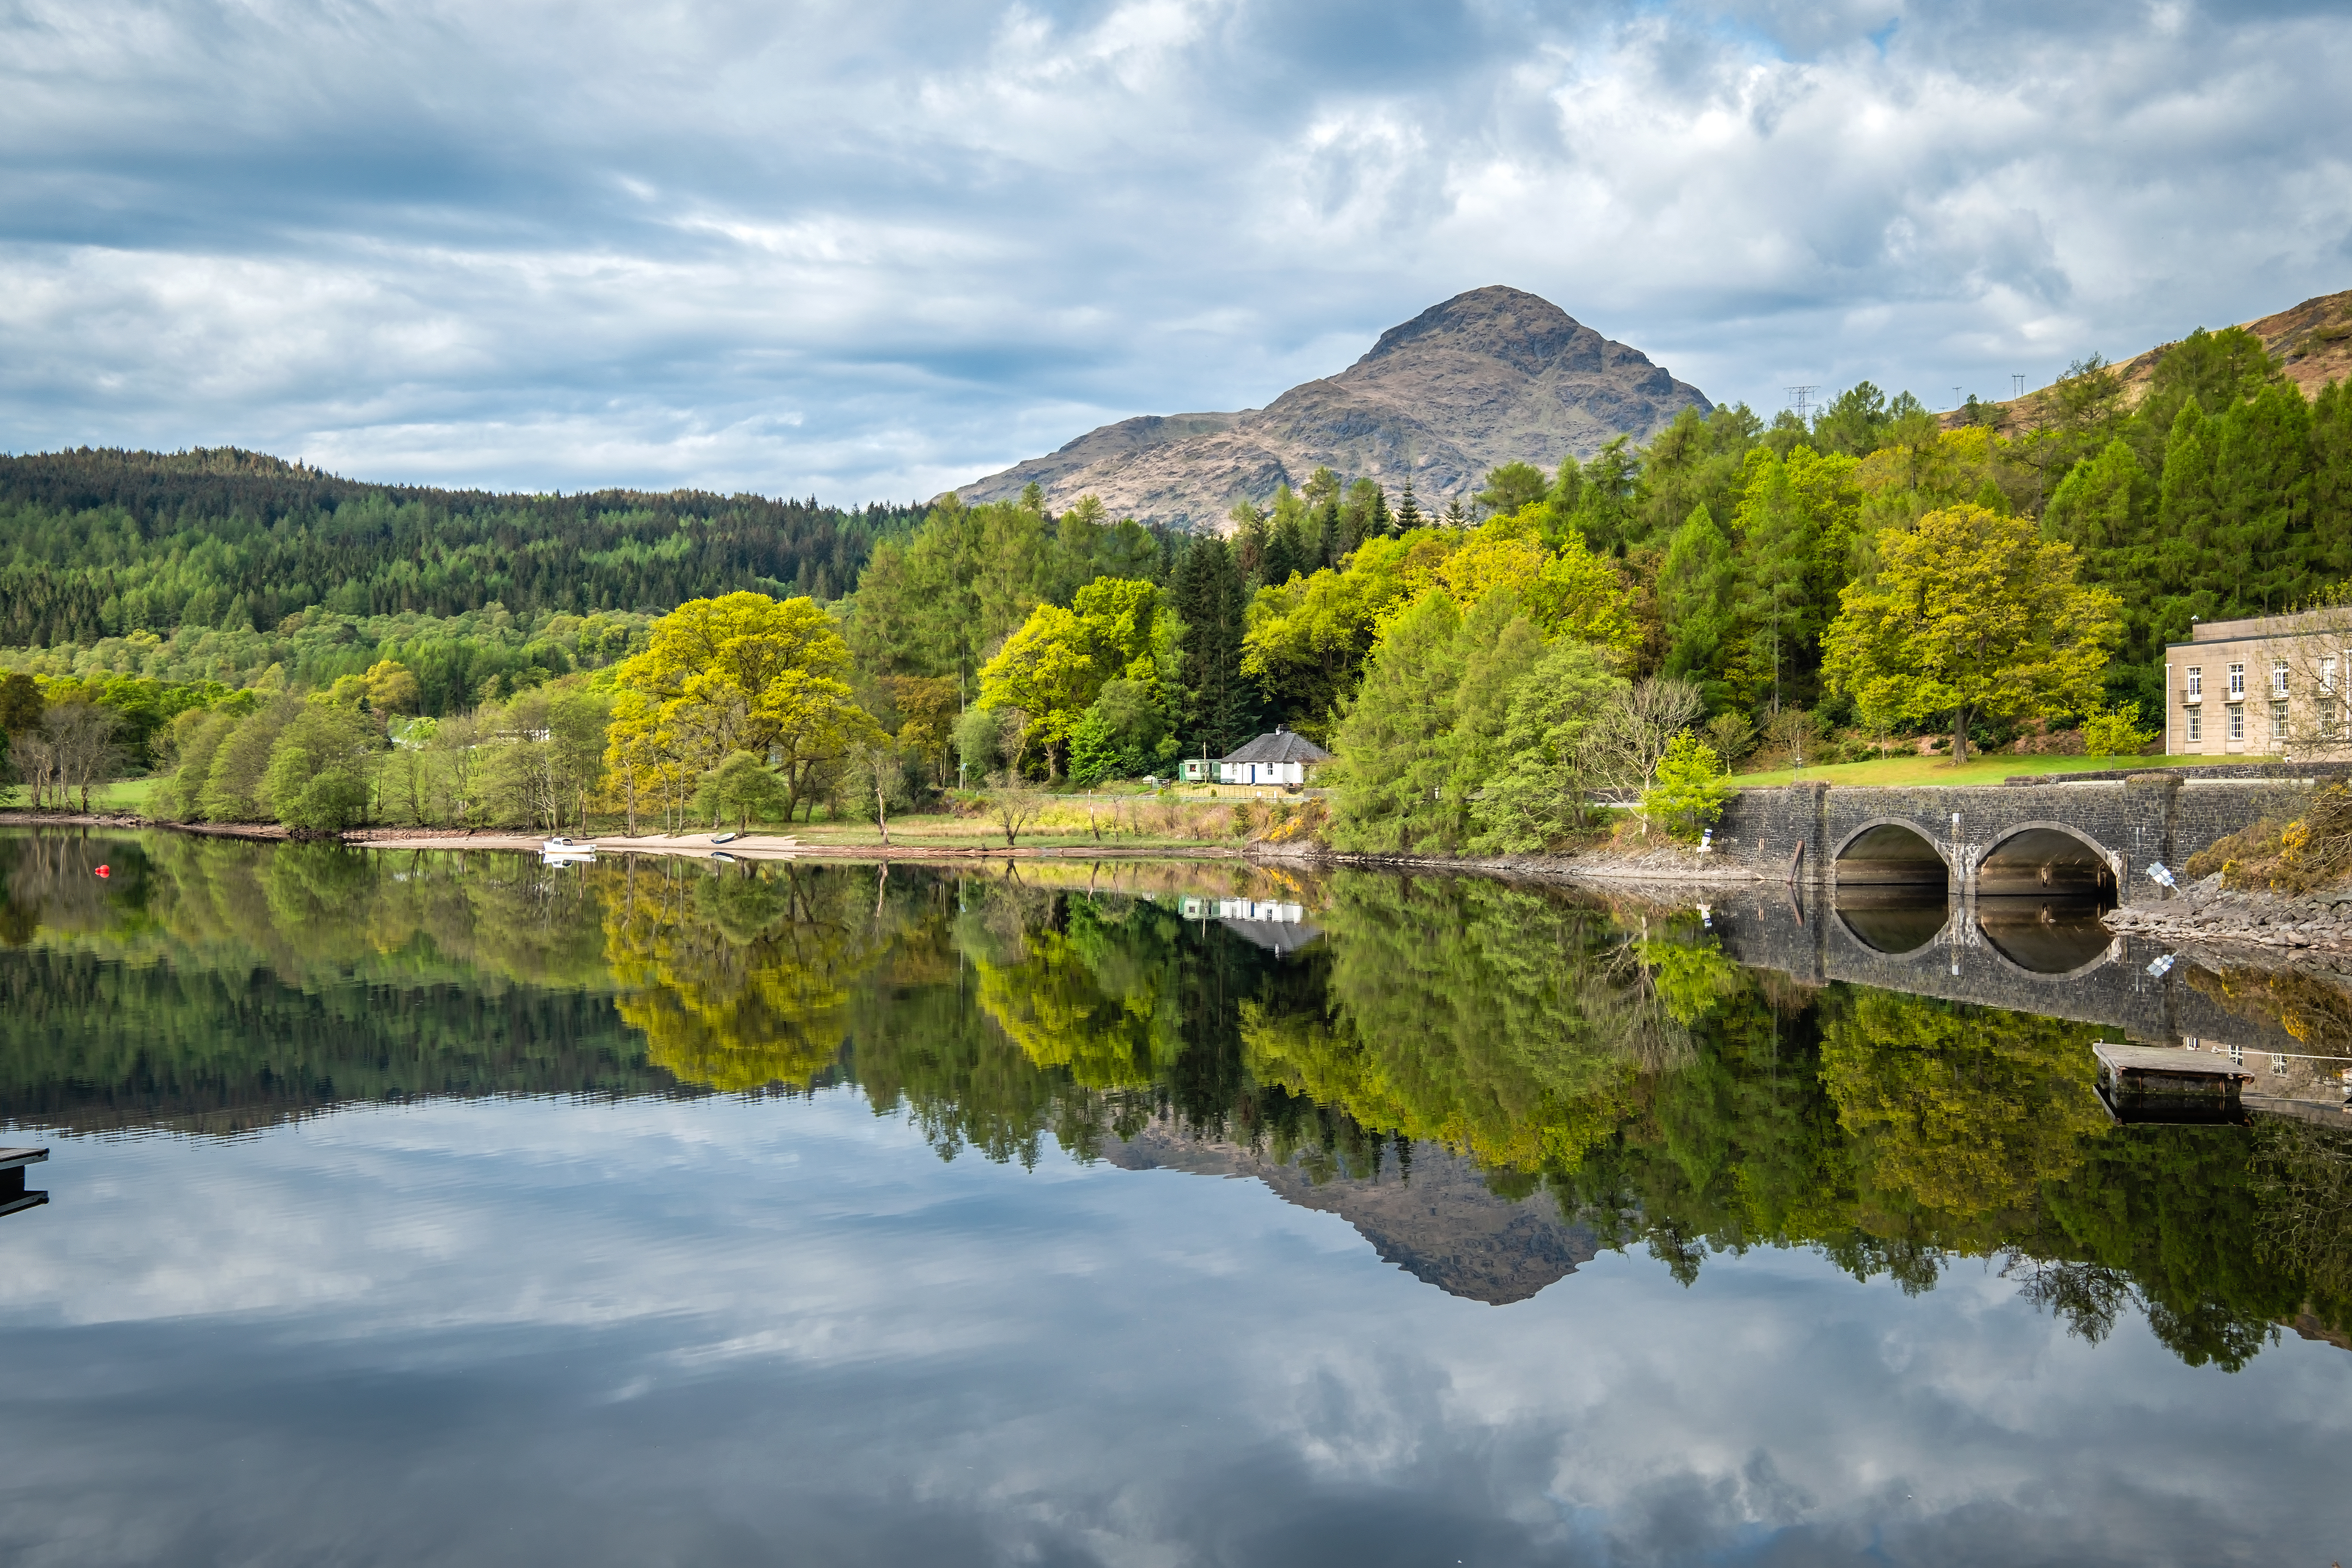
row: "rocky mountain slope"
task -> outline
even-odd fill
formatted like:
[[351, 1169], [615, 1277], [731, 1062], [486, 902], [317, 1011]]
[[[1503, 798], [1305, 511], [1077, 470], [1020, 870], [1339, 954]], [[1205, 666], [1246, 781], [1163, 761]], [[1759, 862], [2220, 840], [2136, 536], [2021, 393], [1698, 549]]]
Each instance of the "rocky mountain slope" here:
[[[2352, 289], [2307, 300], [2285, 310], [2239, 324], [2258, 337], [2271, 354], [2281, 362], [2285, 376], [2299, 386], [2306, 398], [2314, 397], [2328, 381], [2352, 380]], [[2173, 344], [2165, 343], [2147, 350], [2116, 366], [2123, 375], [2127, 401], [2136, 404], [2152, 384], [2158, 360]], [[2021, 398], [1989, 405], [1999, 412], [2003, 430], [2032, 428], [2039, 422], [2042, 402], [2050, 391], [2043, 387]], [[1946, 414], [1941, 420], [1948, 428], [1960, 422], [1958, 414]]]
[[1185, 526], [1222, 526], [1235, 500], [1265, 500], [1282, 480], [1298, 488], [1319, 465], [1349, 478], [1371, 476], [1397, 496], [1409, 474], [1424, 506], [1474, 491], [1493, 466], [1521, 459], [1550, 469], [1569, 456], [1588, 457], [1621, 433], [1644, 440], [1686, 406], [1707, 412], [1710, 401], [1632, 347], [1608, 340], [1536, 295], [1496, 285], [1459, 295], [1389, 331], [1353, 365], [1335, 375], [1291, 388], [1264, 409], [1139, 417], [1096, 429], [1059, 450], [973, 482], [958, 492], [971, 501], [1011, 499], [1035, 481], [1055, 510], [1094, 493], [1114, 515]]
[[1105, 1162], [1128, 1170], [1178, 1170], [1203, 1175], [1256, 1179], [1290, 1204], [1338, 1215], [1370, 1243], [1379, 1258], [1454, 1296], [1501, 1306], [1529, 1298], [1599, 1255], [1598, 1239], [1588, 1227], [1568, 1223], [1549, 1194], [1515, 1200], [1490, 1190], [1473, 1161], [1434, 1143], [1413, 1143], [1409, 1174], [1384, 1160], [1381, 1173], [1372, 1177], [1314, 1176], [1297, 1162], [1282, 1163], [1245, 1145], [1190, 1135], [1165, 1118], [1102, 1150]]

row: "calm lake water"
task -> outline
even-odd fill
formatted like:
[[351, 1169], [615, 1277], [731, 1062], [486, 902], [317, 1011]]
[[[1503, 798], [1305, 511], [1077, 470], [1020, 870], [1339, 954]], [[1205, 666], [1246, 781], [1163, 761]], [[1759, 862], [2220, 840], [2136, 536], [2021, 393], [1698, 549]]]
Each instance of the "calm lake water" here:
[[2240, 1125], [2118, 1126], [2095, 1094], [2089, 1042], [2156, 1017], [2240, 1044], [2342, 1051], [2326, 986], [2152, 963], [2073, 912], [1806, 909], [1778, 891], [1702, 911], [1463, 879], [1068, 861], [971, 869], [662, 862], [550, 869], [527, 858], [19, 833], [0, 838], [0, 1143], [47, 1145], [43, 1204], [0, 1218], [0, 1560], [11, 1563], [2328, 1563], [2352, 1551], [2347, 1141], [2325, 1104]]

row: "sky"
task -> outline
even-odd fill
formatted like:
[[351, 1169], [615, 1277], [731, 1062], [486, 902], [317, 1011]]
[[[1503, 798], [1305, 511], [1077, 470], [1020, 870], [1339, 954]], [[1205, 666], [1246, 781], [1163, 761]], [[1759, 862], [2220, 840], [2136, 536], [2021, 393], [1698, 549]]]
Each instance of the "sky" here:
[[1500, 282], [1537, 292], [1723, 401], [1777, 410], [1793, 385], [1909, 388], [1933, 407], [2042, 384], [2090, 353], [2116, 357], [2352, 285], [2352, 14], [2339, 4], [1546, 4], [1534, 0], [1152, 0], [961, 5], [928, 0], [0, 0], [0, 447], [244, 446], [374, 479], [539, 489], [702, 487], [854, 502], [925, 498], [1132, 414], [1249, 407], [1354, 361], [1383, 330], [1461, 290]]
[[838, 1089], [809, 1099], [424, 1100], [347, 1110], [238, 1137], [43, 1135], [47, 1206], [0, 1220], [0, 1557], [13, 1564], [413, 1563], [539, 1565], [823, 1563], [1219, 1565], [1853, 1563], [2326, 1564], [2346, 1539], [2341, 1457], [2352, 1430], [2352, 1355], [2287, 1331], [2236, 1373], [2183, 1364], [2126, 1305], [2108, 1340], [2086, 1342], [2022, 1295], [2028, 1265], [1954, 1258], [1926, 1293], [1853, 1279], [1809, 1247], [1710, 1254], [1687, 1289], [1641, 1247], [1597, 1258], [1530, 1299], [1500, 1307], [1452, 1297], [1381, 1260], [1339, 1215], [1285, 1205], [1258, 1182], [1076, 1163], [1050, 1144], [1036, 1167], [940, 1156], [913, 1122]]

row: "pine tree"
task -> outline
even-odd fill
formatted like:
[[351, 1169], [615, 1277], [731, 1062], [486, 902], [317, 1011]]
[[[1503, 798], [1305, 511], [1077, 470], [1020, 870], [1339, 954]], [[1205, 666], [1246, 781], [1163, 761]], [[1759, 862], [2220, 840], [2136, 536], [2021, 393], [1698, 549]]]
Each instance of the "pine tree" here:
[[2315, 586], [2311, 577], [2311, 410], [2297, 388], [2272, 384], [2215, 421], [2221, 437], [2215, 445], [2212, 487], [2218, 545], [2232, 572], [2241, 607], [2260, 613], [2282, 612], [2302, 600]]
[[2167, 442], [2159, 489], [2157, 579], [2162, 587], [2185, 598], [2189, 615], [2210, 619], [2224, 600], [2213, 584], [2223, 579], [2214, 537], [2213, 456], [2209, 424], [2198, 401], [2190, 397], [2178, 411]]
[[2312, 408], [2313, 491], [2312, 496], [2313, 571], [2332, 584], [2352, 577], [2352, 383], [2330, 383], [2322, 388]]
[[1184, 689], [1184, 754], [1219, 756], [1234, 750], [1256, 731], [1254, 696], [1241, 669], [1245, 595], [1241, 574], [1224, 541], [1213, 537], [1195, 540], [1181, 557], [1171, 591], [1184, 630], [1180, 645]]
[[1404, 482], [1402, 500], [1397, 513], [1397, 524], [1400, 531], [1409, 531], [1423, 526], [1423, 519], [1416, 501], [1412, 479], [1408, 476]]
[[1743, 695], [1732, 692], [1722, 679], [1726, 667], [1738, 649], [1741, 627], [1738, 612], [1738, 582], [1731, 547], [1704, 504], [1696, 507], [1673, 538], [1658, 576], [1657, 590], [1670, 640], [1663, 670], [1698, 685], [1711, 712], [1744, 706]]
[[2125, 638], [2106, 682], [2110, 702], [2162, 702], [2162, 651], [2165, 641], [2187, 637], [2190, 611], [2184, 601], [2154, 594], [2157, 548], [2153, 527], [2158, 489], [2128, 441], [2113, 439], [2096, 458], [2074, 467], [2053, 497], [2043, 517], [2043, 534], [2075, 546], [2084, 582], [2116, 590], [2124, 602]]
[[1821, 624], [1810, 591], [1810, 572], [1818, 542], [1819, 527], [1790, 478], [1788, 467], [1767, 447], [1757, 447], [1748, 456], [1747, 477], [1737, 516], [1748, 588], [1743, 616], [1764, 636], [1773, 667], [1772, 707], [1777, 713], [1781, 704], [1783, 674], [1809, 670]]

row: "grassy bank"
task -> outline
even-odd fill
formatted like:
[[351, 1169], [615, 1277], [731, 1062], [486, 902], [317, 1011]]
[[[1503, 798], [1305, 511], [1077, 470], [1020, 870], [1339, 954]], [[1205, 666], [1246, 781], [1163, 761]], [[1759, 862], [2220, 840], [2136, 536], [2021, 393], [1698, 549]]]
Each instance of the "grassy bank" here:
[[2005, 777], [2184, 765], [2218, 760], [2206, 757], [2028, 755], [1998, 752], [1973, 756], [1958, 767], [1947, 757], [1909, 754], [1851, 763], [1807, 767], [1799, 773], [1785, 769], [1737, 774], [1733, 782], [1743, 787], [1789, 784], [1800, 779], [1844, 785], [1903, 786], [1999, 784]]

